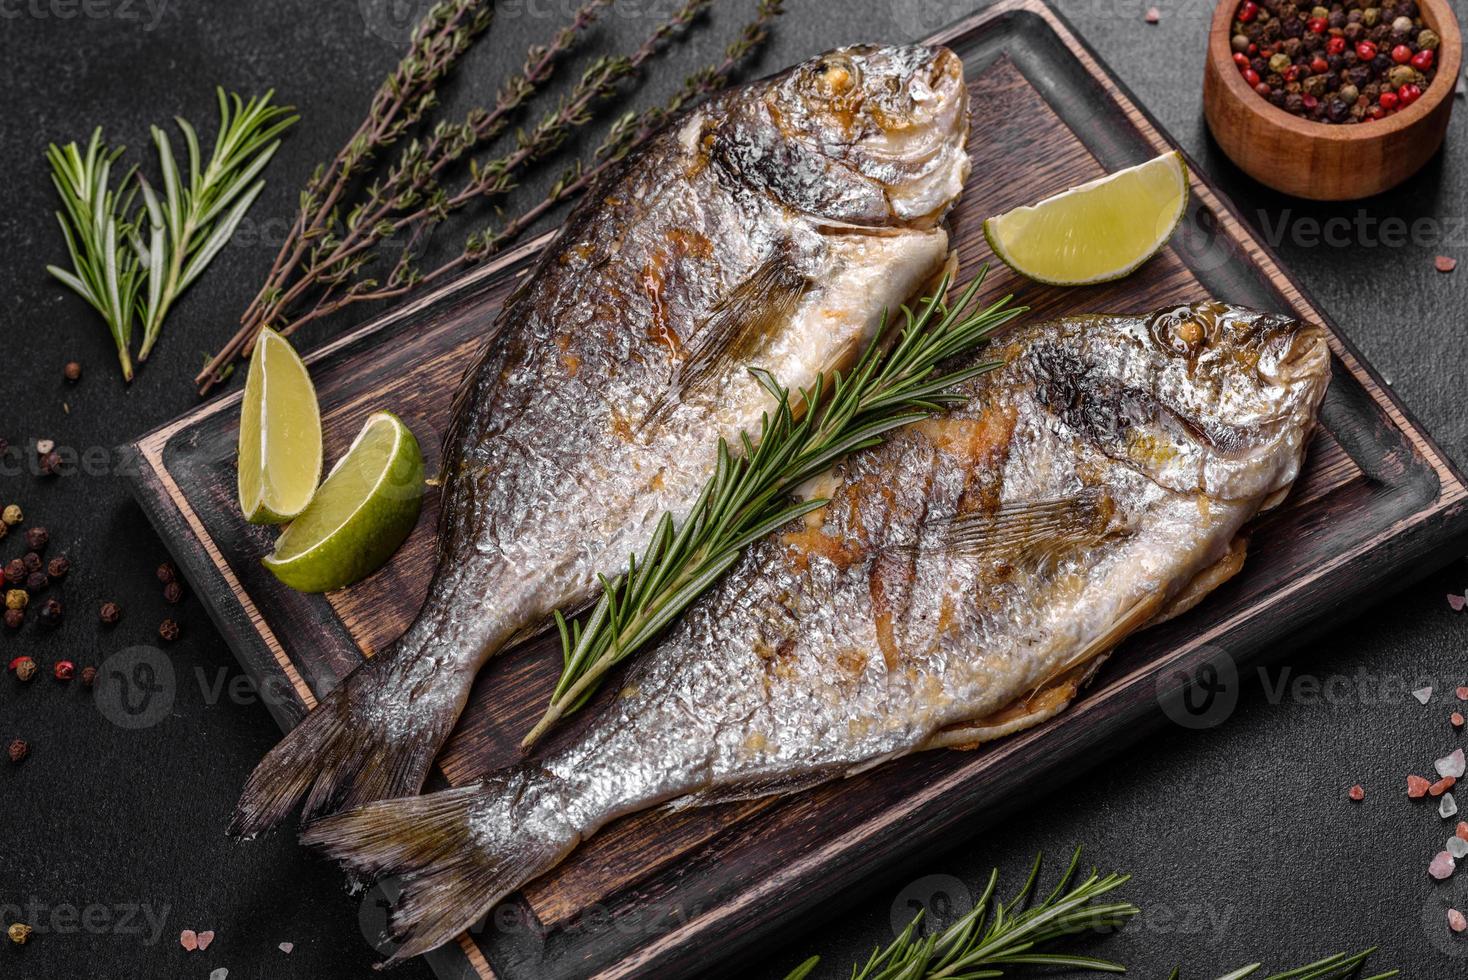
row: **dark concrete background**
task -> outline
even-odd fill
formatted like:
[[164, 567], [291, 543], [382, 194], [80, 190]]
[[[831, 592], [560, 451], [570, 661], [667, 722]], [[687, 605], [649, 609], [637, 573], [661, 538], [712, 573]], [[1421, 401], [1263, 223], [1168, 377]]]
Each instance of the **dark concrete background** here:
[[[270, 264], [276, 236], [306, 175], [355, 128], [370, 91], [399, 55], [391, 13], [423, 9], [423, 2], [206, 3], [195, 0], [3, 0], [0, 4], [0, 62], [5, 88], [0, 116], [0, 238], [7, 255], [0, 272], [0, 435], [15, 445], [43, 437], [77, 449], [119, 445], [195, 405], [188, 377], [223, 340]], [[1415, 977], [1468, 977], [1468, 939], [1449, 940], [1441, 923], [1445, 895], [1468, 910], [1468, 880], [1435, 886], [1424, 871], [1451, 826], [1401, 797], [1402, 778], [1462, 741], [1447, 726], [1443, 701], [1422, 709], [1405, 693], [1424, 677], [1443, 689], [1468, 679], [1463, 624], [1442, 597], [1468, 583], [1461, 560], [1290, 656], [1265, 684], [1251, 683], [1228, 723], [1203, 733], [1173, 728], [1117, 759], [1065, 782], [1000, 827], [904, 870], [787, 947], [762, 950], [754, 975], [779, 977], [811, 951], [824, 955], [827, 977], [891, 938], [913, 899], [974, 888], [997, 864], [1012, 888], [1036, 850], [1058, 856], [1083, 843], [1092, 861], [1136, 875], [1124, 893], [1147, 911], [1119, 935], [1085, 944], [1151, 978], [1180, 963], [1188, 977], [1209, 978], [1254, 959], [1284, 967], [1336, 949], [1383, 943], [1382, 960]], [[12, 455], [0, 477], [0, 502], [18, 501], [78, 566], [61, 591], [69, 611], [59, 631], [0, 636], [4, 655], [93, 663], [124, 646], [151, 642], [159, 619], [177, 614], [185, 637], [171, 648], [179, 683], [170, 716], [146, 731], [124, 731], [105, 722], [77, 684], [0, 682], [0, 738], [26, 737], [34, 754], [22, 767], [0, 766], [0, 912], [45, 928], [24, 949], [0, 948], [0, 978], [201, 977], [226, 966], [232, 978], [364, 977], [375, 957], [359, 930], [359, 905], [334, 870], [282, 837], [236, 846], [221, 832], [243, 778], [279, 735], [264, 709], [228, 692], [238, 669], [196, 600], [166, 608], [152, 573], [167, 552], [112, 473], [45, 480], [17, 469]], [[1457, 113], [1447, 151], [1402, 190], [1364, 203], [1326, 207], [1284, 199], [1243, 178], [1210, 143], [1199, 111], [1204, 35], [1211, 2], [1160, 0], [1161, 24], [1142, 23], [1148, 0], [1060, 0], [1063, 13], [1266, 235], [1457, 462], [1468, 460], [1462, 351], [1468, 270], [1446, 277], [1432, 270], [1436, 253], [1468, 259], [1468, 113]], [[42, 152], [49, 140], [83, 139], [98, 124], [115, 140], [145, 148], [148, 124], [181, 113], [212, 135], [214, 84], [248, 92], [273, 86], [306, 117], [273, 163], [250, 229], [177, 307], [154, 358], [124, 390], [102, 324], [42, 271], [63, 257]], [[791, 2], [757, 68], [763, 72], [839, 43], [920, 36], [974, 9], [966, 0]], [[565, 19], [569, 0], [502, 3], [500, 19], [449, 89], [454, 105], [488, 100], [498, 79]], [[630, 98], [635, 105], [670, 92], [690, 67], [710, 61], [751, 9], [753, 0], [717, 0], [712, 16]], [[586, 50], [624, 49], [648, 30], [667, 0], [621, 0]], [[185, 927], [219, 932], [207, 953], [183, 954], [176, 936]], [[95, 611], [102, 598], [121, 601], [127, 614], [115, 631], [99, 631]], [[312, 347], [372, 310], [308, 330], [301, 343]], [[533, 174], [514, 202], [532, 202], [560, 162]], [[1344, 237], [1320, 244], [1318, 222], [1345, 217]], [[86, 366], [80, 385], [64, 385], [61, 365], [74, 358]], [[1363, 806], [1344, 803], [1343, 789], [1360, 780], [1371, 793]], [[1278, 683], [1337, 678], [1322, 694]], [[420, 962], [396, 975], [428, 976]]]

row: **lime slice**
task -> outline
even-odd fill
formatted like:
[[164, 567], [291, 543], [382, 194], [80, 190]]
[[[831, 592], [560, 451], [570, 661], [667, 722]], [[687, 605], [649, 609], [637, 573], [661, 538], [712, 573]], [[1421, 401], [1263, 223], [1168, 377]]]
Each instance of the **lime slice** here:
[[274, 553], [262, 561], [284, 584], [303, 592], [322, 592], [350, 585], [381, 567], [412, 531], [419, 512], [424, 484], [423, 460], [417, 440], [403, 422], [388, 412], [373, 413], [346, 453], [332, 469], [305, 511], [279, 536]]
[[308, 371], [290, 343], [273, 330], [265, 329], [260, 335], [251, 358], [241, 409], [238, 458], [238, 493], [242, 513], [250, 523], [285, 523], [305, 509], [316, 489], [322, 466], [321, 422], [316, 396]]
[[1032, 205], [1018, 208], [984, 222], [985, 236], [996, 255], [1014, 270], [1031, 279], [1052, 285], [1081, 285], [1105, 282], [1125, 277], [1158, 252], [1173, 234], [1185, 211], [1188, 198], [1188, 173], [1180, 153], [1171, 152], [1141, 165], [1112, 174]]

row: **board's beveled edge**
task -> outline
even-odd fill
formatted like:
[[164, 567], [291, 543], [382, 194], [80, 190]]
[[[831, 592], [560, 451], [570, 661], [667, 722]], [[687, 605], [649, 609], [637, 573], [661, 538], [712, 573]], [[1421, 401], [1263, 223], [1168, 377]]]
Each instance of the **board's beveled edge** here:
[[[1363, 362], [1341, 332], [1283, 269], [1271, 251], [1258, 240], [1225, 197], [1200, 180], [1195, 166], [1191, 180], [1193, 192], [1227, 224], [1229, 233], [1288, 303], [1329, 327], [1332, 351], [1373, 401], [1439, 477], [1439, 492], [1434, 502], [1393, 525], [1375, 543], [1393, 540], [1412, 527], [1449, 514], [1468, 495], [1461, 475], [1399, 403], [1394, 392]], [[1162, 152], [1172, 145], [1057, 13], [1040, 0], [1003, 0], [935, 35], [933, 41], [952, 41], [1006, 14], [1017, 11], [1027, 11], [1043, 18], [1083, 67], [1101, 85], [1145, 140]], [[455, 292], [466, 289], [542, 248], [554, 231], [369, 322], [320, 348], [307, 358], [308, 363], [318, 362]], [[170, 438], [203, 419], [238, 404], [237, 392], [204, 406], [148, 434], [135, 445], [160, 480], [171, 486], [162, 457]], [[642, 948], [599, 976], [626, 976], [654, 960], [659, 950], [712, 928], [717, 922], [700, 915], [681, 928]], [[205, 543], [197, 516], [174, 485], [170, 497], [201, 544]], [[480, 956], [472, 968], [483, 977], [494, 976], [475, 941], [462, 936], [460, 942], [466, 957], [471, 949]], [[865, 824], [812, 853], [826, 856], [850, 846], [849, 840], [871, 824]], [[1010, 739], [1003, 745], [1001, 758], [1021, 750], [1039, 732]], [[1200, 646], [1201, 636], [1169, 653], [1167, 664], [1184, 658]], [[1143, 671], [1138, 670], [1115, 680], [1117, 691], [1138, 683]], [[940, 784], [946, 790], [970, 769], [965, 765]], [[1084, 701], [1073, 714], [1079, 718], [1097, 707]], [[225, 575], [229, 568], [211, 548], [211, 558]], [[754, 902], [761, 889], [738, 896]], [[808, 863], [803, 859], [790, 865], [792, 870]], [[1370, 550], [1364, 544], [1350, 555]], [[788, 881], [788, 873], [775, 878]]]

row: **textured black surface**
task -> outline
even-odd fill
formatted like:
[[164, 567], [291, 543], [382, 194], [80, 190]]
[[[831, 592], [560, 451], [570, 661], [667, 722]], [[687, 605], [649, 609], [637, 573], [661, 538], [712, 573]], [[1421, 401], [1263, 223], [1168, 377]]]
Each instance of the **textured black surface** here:
[[[370, 90], [398, 56], [389, 14], [425, 6], [381, 0], [319, 4], [21, 0], [0, 5], [0, 58], [6, 89], [0, 117], [0, 240], [7, 246], [0, 356], [0, 435], [14, 446], [45, 437], [77, 450], [125, 442], [195, 404], [187, 378], [224, 337], [268, 267], [300, 182], [355, 127]], [[760, 962], [755, 975], [778, 977], [810, 952], [825, 956], [824, 976], [841, 976], [910, 913], [907, 900], [976, 885], [997, 864], [1014, 885], [1035, 850], [1059, 854], [1082, 842], [1095, 862], [1136, 874], [1127, 892], [1147, 913], [1119, 935], [1088, 942], [1095, 952], [1127, 961], [1134, 976], [1163, 976], [1175, 963], [1202, 979], [1255, 959], [1282, 966], [1342, 947], [1383, 943], [1387, 960], [1415, 978], [1468, 976], [1468, 940], [1450, 941], [1442, 924], [1445, 895], [1468, 911], [1468, 884], [1433, 885], [1424, 869], [1452, 826], [1401, 795], [1403, 777], [1464, 741], [1448, 727], [1443, 690], [1468, 680], [1463, 620], [1448, 610], [1443, 593], [1468, 585], [1461, 560], [1293, 655], [1262, 684], [1249, 682], [1231, 718], [1206, 732], [1172, 728], [1143, 748], [1068, 782], [1005, 826], [872, 885], [871, 894]], [[175, 673], [173, 706], [154, 727], [130, 731], [108, 723], [76, 684], [0, 679], [0, 738], [25, 737], [35, 748], [22, 767], [0, 763], [0, 914], [46, 928], [22, 949], [0, 948], [0, 977], [204, 977], [223, 966], [235, 977], [365, 977], [375, 956], [361, 936], [360, 899], [344, 894], [338, 874], [282, 838], [235, 845], [221, 835], [240, 783], [278, 733], [261, 705], [230, 694], [237, 668], [195, 600], [166, 607], [152, 571], [166, 553], [107, 465], [48, 482], [27, 472], [30, 454], [11, 450], [0, 473], [0, 502], [18, 502], [78, 567], [59, 592], [68, 609], [59, 631], [0, 636], [4, 656], [97, 663], [117, 650], [154, 641], [158, 620], [175, 614], [185, 633], [169, 650]], [[1157, 0], [1161, 24], [1144, 24], [1145, 0], [1063, 0], [1058, 6], [1144, 103], [1237, 201], [1457, 462], [1468, 460], [1462, 357], [1468, 274], [1438, 275], [1433, 255], [1468, 257], [1468, 115], [1457, 114], [1446, 151], [1402, 190], [1359, 204], [1325, 206], [1286, 200], [1243, 178], [1208, 141], [1200, 110], [1203, 35], [1211, 3]], [[83, 138], [100, 123], [114, 139], [145, 147], [148, 124], [181, 113], [212, 134], [214, 84], [248, 91], [274, 86], [306, 115], [273, 164], [250, 227], [178, 307], [157, 352], [129, 391], [117, 380], [109, 339], [81, 302], [55, 287], [41, 267], [63, 256], [41, 153], [48, 141]], [[974, 9], [962, 0], [792, 2], [759, 66], [766, 70], [842, 42], [920, 36]], [[526, 49], [565, 20], [568, 0], [511, 2], [449, 91], [456, 106], [484, 100]], [[715, 13], [632, 98], [640, 102], [670, 92], [687, 69], [712, 58], [753, 4], [748, 0], [716, 0]], [[668, 0], [623, 0], [586, 50], [626, 49], [651, 27]], [[185, 954], [176, 944], [181, 928], [219, 931], [208, 952]], [[98, 629], [95, 608], [110, 597], [127, 610], [115, 630]], [[533, 201], [560, 162], [532, 176], [516, 201]], [[369, 312], [309, 330], [308, 347]], [[74, 358], [86, 366], [80, 385], [65, 385], [61, 365]], [[1440, 693], [1423, 709], [1406, 692], [1429, 681]], [[1360, 780], [1369, 792], [1363, 806], [1345, 803], [1343, 789]], [[0, 544], [7, 559], [21, 550], [14, 534]], [[1303, 677], [1330, 681], [1323, 690], [1294, 684]], [[1334, 218], [1336, 235], [1321, 242], [1320, 225]], [[396, 975], [428, 977], [419, 963]]]

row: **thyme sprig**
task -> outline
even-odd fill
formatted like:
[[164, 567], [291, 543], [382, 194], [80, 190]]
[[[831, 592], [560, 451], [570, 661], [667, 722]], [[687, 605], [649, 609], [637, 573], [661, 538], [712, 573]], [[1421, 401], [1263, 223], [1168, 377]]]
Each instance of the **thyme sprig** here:
[[[587, 0], [548, 44], [531, 48], [521, 71], [500, 87], [493, 107], [472, 109], [457, 123], [440, 122], [426, 139], [409, 142], [380, 178], [367, 183], [379, 159], [437, 107], [437, 87], [490, 24], [491, 12], [485, 0], [446, 0], [435, 5], [416, 30], [407, 56], [379, 90], [364, 121], [331, 164], [318, 168], [302, 195], [296, 219], [261, 289], [242, 315], [239, 331], [212, 357], [194, 379], [202, 396], [224, 378], [226, 365], [249, 352], [261, 327], [268, 324], [284, 333], [356, 303], [398, 298], [502, 250], [554, 207], [582, 194], [605, 170], [653, 133], [669, 114], [727, 84], [731, 71], [763, 42], [770, 24], [782, 11], [780, 0], [760, 0], [756, 16], [729, 48], [722, 63], [698, 70], [670, 104], [618, 119], [589, 166], [578, 165], [557, 181], [541, 202], [499, 228], [473, 231], [459, 254], [431, 271], [419, 268], [420, 244], [451, 215], [472, 204], [497, 201], [512, 192], [530, 166], [559, 152], [574, 132], [593, 121], [601, 104], [619, 92], [624, 82], [639, 74], [673, 34], [687, 28], [712, 0], [687, 0], [635, 50], [626, 55], [595, 59], [581, 74], [573, 90], [528, 130], [516, 133], [511, 150], [485, 159], [472, 159], [473, 151], [494, 141], [542, 89], [562, 59], [610, 0]], [[450, 185], [450, 172], [467, 164], [468, 174]], [[388, 252], [399, 249], [390, 266]]]
[[[131, 382], [134, 372], [130, 349], [137, 300], [146, 272], [127, 243], [134, 230], [130, 206], [138, 186], [132, 182], [135, 169], [128, 172], [114, 189], [110, 171], [126, 147], [108, 148], [104, 143], [100, 126], [93, 133], [84, 155], [74, 141], [63, 148], [51, 143], [47, 151], [52, 181], [63, 204], [57, 216], [71, 260], [71, 270], [48, 264], [47, 270], [90, 304], [103, 318], [113, 339], [124, 379]], [[132, 189], [121, 193], [130, 184]]]
[[[1058, 967], [1107, 973], [1125, 973], [1123, 965], [1101, 959], [1054, 951], [1050, 944], [1078, 933], [1116, 929], [1141, 912], [1133, 903], [1101, 900], [1130, 880], [1130, 875], [1100, 875], [1093, 869], [1083, 880], [1075, 881], [1081, 855], [1079, 847], [1058, 883], [1044, 900], [1033, 902], [1043, 856], [1038, 856], [1022, 889], [1008, 902], [995, 901], [999, 872], [995, 869], [975, 907], [941, 933], [923, 937], [917, 933], [925, 910], [920, 910], [902, 933], [888, 947], [875, 949], [864, 965], [852, 969], [852, 980], [970, 980], [1006, 976], [1014, 967]], [[804, 980], [819, 963], [819, 957], [811, 957], [789, 974], [785, 980]]]
[[140, 187], [152, 228], [146, 245], [137, 233], [131, 239], [140, 264], [147, 269], [148, 290], [142, 314], [143, 336], [137, 359], [145, 362], [161, 332], [164, 321], [176, 298], [193, 283], [228, 241], [265, 185], [259, 174], [281, 146], [280, 136], [300, 118], [290, 108], [271, 104], [273, 90], [246, 101], [217, 87], [220, 122], [211, 156], [204, 165], [196, 131], [184, 118], [174, 117], [186, 143], [189, 171], [185, 183], [166, 131], [155, 125], [151, 129], [159, 160], [164, 193], [161, 199], [140, 174]]
[[767, 371], [751, 370], [776, 401], [774, 412], [764, 414], [757, 439], [741, 432], [739, 455], [721, 438], [716, 451], [716, 470], [680, 528], [665, 512], [641, 557], [631, 556], [625, 572], [613, 580], [601, 577], [603, 593], [586, 622], [569, 625], [559, 612], [555, 617], [562, 644], [563, 670], [545, 714], [521, 743], [527, 748], [561, 718], [585, 704], [609, 670], [642, 648], [739, 558], [746, 546], [789, 521], [825, 505], [826, 499], [790, 500], [792, 491], [845, 455], [878, 444], [885, 433], [963, 400], [950, 389], [996, 366], [985, 362], [942, 372], [939, 366], [980, 346], [992, 331], [1025, 311], [1009, 305], [1010, 296], [978, 311], [974, 301], [986, 275], [982, 269], [955, 304], [946, 306], [947, 275], [933, 295], [902, 312], [902, 329], [893, 338], [889, 317], [848, 374], [818, 375], [810, 389], [799, 389], [797, 401]]

